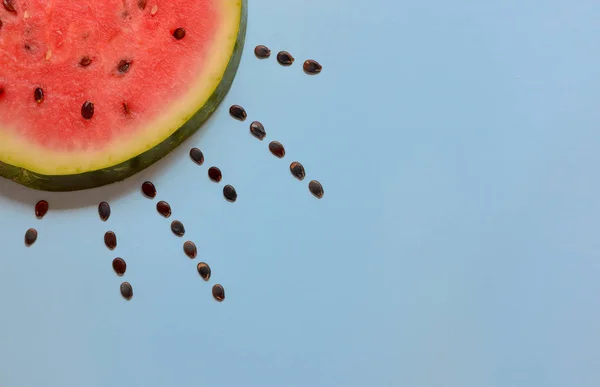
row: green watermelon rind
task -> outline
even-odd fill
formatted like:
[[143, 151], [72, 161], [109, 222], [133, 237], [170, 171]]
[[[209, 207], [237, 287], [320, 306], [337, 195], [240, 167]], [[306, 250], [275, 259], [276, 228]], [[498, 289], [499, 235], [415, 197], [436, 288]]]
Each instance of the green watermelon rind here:
[[222, 102], [229, 90], [236, 75], [241, 59], [245, 41], [247, 22], [247, 0], [241, 0], [241, 13], [238, 34], [232, 54], [221, 81], [204, 105], [178, 129], [171, 135], [156, 146], [143, 153], [124, 162], [107, 168], [75, 174], [63, 175], [47, 175], [36, 173], [21, 167], [17, 167], [0, 161], [0, 176], [36, 190], [61, 192], [82, 190], [98, 187], [127, 179], [153, 164], [168, 154], [199, 129], [202, 125], [212, 114]]

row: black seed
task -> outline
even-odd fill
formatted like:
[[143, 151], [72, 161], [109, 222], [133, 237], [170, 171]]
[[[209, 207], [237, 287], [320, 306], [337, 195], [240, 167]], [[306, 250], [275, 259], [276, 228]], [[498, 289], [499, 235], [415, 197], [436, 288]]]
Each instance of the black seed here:
[[98, 211], [100, 218], [102, 221], [106, 221], [109, 219], [111, 212], [110, 205], [106, 202], [101, 202], [98, 207]]
[[322, 69], [322, 67], [317, 61], [310, 59], [311, 60], [306, 60], [303, 65], [303, 68], [306, 73], [312, 75], [320, 73]]
[[104, 236], [104, 242], [108, 249], [113, 250], [116, 248], [117, 244], [117, 239], [115, 233], [111, 231], [107, 231]]
[[94, 114], [94, 105], [91, 101], [87, 101], [82, 105], [81, 112], [83, 118], [88, 120], [92, 118]]
[[219, 284], [215, 284], [212, 289], [212, 294], [216, 301], [222, 302], [225, 298], [225, 292], [223, 286]]
[[131, 284], [127, 282], [123, 282], [120, 286], [120, 290], [121, 294], [126, 300], [130, 300], [133, 296], [133, 290]]
[[226, 200], [231, 202], [235, 202], [237, 198], [237, 193], [234, 187], [230, 185], [225, 185], [223, 188], [223, 194]]
[[198, 165], [202, 165], [204, 162], [204, 156], [201, 150], [197, 148], [192, 148], [189, 153], [192, 160], [198, 164]]
[[125, 261], [123, 259], [118, 257], [113, 260], [112, 265], [113, 268], [117, 275], [120, 276], [124, 275], [126, 271], [127, 265]]
[[123, 111], [126, 115], [128, 115], [132, 112], [131, 111], [128, 104], [125, 102], [122, 103]]
[[0, 21], [0, 30], [2, 28], [3, 24], [1, 20]]
[[271, 153], [275, 156], [279, 158], [283, 158], [285, 155], [285, 150], [284, 146], [280, 143], [276, 141], [272, 141], [269, 145], [269, 149]]
[[8, 12], [15, 13], [17, 12], [14, 6], [14, 0], [3, 0], [3, 3], [4, 7]]
[[149, 198], [153, 198], [156, 196], [157, 192], [155, 187], [153, 183], [149, 181], [147, 181], [143, 183], [141, 188], [142, 192], [145, 196]]
[[309, 189], [312, 194], [319, 199], [323, 197], [324, 193], [323, 187], [322, 187], [321, 183], [315, 180], [313, 180], [309, 182]]
[[4, 87], [0, 86], [0, 96], [2, 96], [5, 92], [5, 91]]
[[280, 51], [277, 55], [277, 60], [281, 65], [285, 66], [289, 66], [293, 63], [295, 59], [289, 52], [285, 51]]
[[29, 44], [25, 44], [24, 47], [25, 50], [27, 51], [31, 51], [32, 49], [30, 45]]
[[184, 253], [191, 259], [192, 259], [196, 258], [197, 254], [197, 248], [193, 241], [186, 241], [183, 246]]
[[209, 179], [213, 181], [214, 182], [220, 182], [222, 178], [222, 174], [219, 168], [213, 166], [209, 168], [208, 173]]
[[33, 228], [30, 228], [26, 231], [24, 241], [25, 239], [25, 245], [29, 247], [30, 246], [37, 240], [38, 234], [37, 230]]
[[231, 116], [241, 121], [243, 121], [247, 118], [247, 114], [244, 108], [238, 105], [232, 105], [229, 110]]
[[176, 38], [174, 39], [180, 40], [184, 38], [186, 33], [185, 29], [180, 27], [174, 30], [173, 35]]
[[303, 180], [305, 177], [305, 170], [302, 164], [296, 161], [295, 161], [290, 164], [290, 171], [293, 176], [299, 180]]
[[203, 262], [199, 262], [197, 266], [197, 270], [202, 279], [206, 281], [210, 280], [211, 275], [211, 271], [210, 267], [207, 263]]
[[159, 201], [156, 206], [158, 213], [167, 218], [171, 216], [171, 208], [169, 204], [165, 201]]
[[35, 101], [39, 104], [39, 103], [43, 102], [44, 98], [44, 94], [42, 88], [39, 88], [39, 87], [34, 90], [34, 97]]
[[142, 10], [144, 10], [146, 6], [147, 2], [147, 0], [138, 0], [137, 2], [137, 6]]
[[267, 47], [263, 45], [257, 45], [254, 50], [255, 56], [261, 59], [269, 58], [271, 53], [271, 50]]
[[255, 121], [250, 124], [250, 131], [252, 135], [262, 141], [265, 137], [266, 136], [266, 132], [264, 127], [262, 123], [257, 121]]
[[79, 63], [80, 66], [82, 67], [86, 67], [90, 65], [92, 61], [91, 60], [88, 56], [83, 56], [85, 57], [82, 57]]
[[41, 200], [36, 203], [35, 208], [35, 214], [38, 219], [40, 219], [44, 217], [44, 216], [47, 212], [49, 208], [49, 206], [48, 202], [44, 200]]
[[181, 237], [185, 234], [185, 230], [184, 226], [180, 221], [176, 220], [171, 223], [171, 229], [173, 233], [177, 236]]
[[123, 74], [129, 71], [131, 64], [131, 62], [124, 59], [118, 63], [117, 69], [119, 73]]

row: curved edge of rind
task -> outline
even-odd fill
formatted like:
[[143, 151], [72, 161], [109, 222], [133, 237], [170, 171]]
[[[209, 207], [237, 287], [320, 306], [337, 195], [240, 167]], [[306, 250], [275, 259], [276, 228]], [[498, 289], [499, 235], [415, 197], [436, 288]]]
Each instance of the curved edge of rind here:
[[196, 112], [190, 119], [171, 135], [156, 146], [126, 161], [111, 167], [77, 174], [61, 175], [46, 175], [33, 172], [27, 169], [0, 162], [0, 176], [37, 190], [62, 192], [75, 191], [94, 188], [124, 180], [138, 173], [163, 158], [199, 129], [202, 125], [213, 113], [221, 103], [228, 92], [235, 78], [242, 56], [245, 40], [247, 25], [247, 0], [242, 0], [239, 31], [233, 51], [220, 83], [201, 109]]

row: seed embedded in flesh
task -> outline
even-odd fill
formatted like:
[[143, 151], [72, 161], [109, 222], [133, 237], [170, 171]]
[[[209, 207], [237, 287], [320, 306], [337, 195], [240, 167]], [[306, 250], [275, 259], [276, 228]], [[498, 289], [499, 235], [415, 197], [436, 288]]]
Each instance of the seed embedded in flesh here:
[[232, 105], [229, 110], [231, 116], [236, 119], [243, 121], [247, 118], [247, 114], [245, 110], [242, 106], [238, 105]]
[[220, 182], [222, 178], [222, 174], [219, 168], [213, 166], [209, 168], [208, 173], [209, 179], [216, 183]]
[[120, 286], [120, 290], [121, 294], [126, 300], [130, 300], [133, 296], [133, 290], [131, 284], [128, 282], [123, 282]]
[[237, 198], [237, 193], [235, 189], [232, 185], [225, 185], [223, 188], [223, 194], [226, 200], [230, 202], [235, 202]]
[[49, 208], [49, 206], [48, 202], [44, 200], [41, 200], [36, 203], [35, 208], [35, 214], [38, 219], [40, 219], [44, 217], [47, 212]]
[[266, 132], [264, 126], [261, 122], [257, 121], [255, 121], [250, 124], [250, 133], [255, 137], [262, 141], [266, 136]]
[[180, 221], [176, 220], [171, 223], [171, 229], [174, 235], [181, 237], [185, 234], [185, 230], [184, 226]]
[[290, 171], [292, 175], [296, 178], [301, 181], [305, 178], [305, 170], [303, 166], [300, 162], [295, 161], [290, 164]]
[[113, 260], [112, 265], [113, 269], [118, 276], [121, 276], [125, 274], [127, 266], [126, 262], [121, 258], [118, 257]]
[[3, 4], [5, 9], [9, 12], [13, 13], [17, 13], [17, 12], [14, 6], [14, 0], [3, 0]]
[[131, 114], [131, 111], [129, 105], [125, 102], [123, 102], [122, 105], [124, 114], [129, 115]]
[[321, 183], [316, 180], [313, 180], [309, 182], [309, 189], [312, 194], [317, 198], [319, 199], [323, 197], [324, 193], [323, 187], [322, 187]]
[[29, 228], [26, 232], [24, 237], [25, 245], [28, 247], [32, 245], [37, 240], [38, 234], [37, 230], [33, 228]]
[[191, 259], [192, 259], [196, 258], [197, 254], [197, 248], [194, 242], [190, 241], [186, 241], [183, 246], [184, 253]]
[[110, 205], [106, 202], [101, 202], [100, 204], [99, 202], [98, 210], [99, 216], [102, 221], [106, 221], [109, 219], [111, 212]]
[[5, 91], [4, 87], [0, 86], [0, 96], [4, 95]]
[[2, 20], [0, 20], [0, 29], [1, 29], [3, 25]]
[[303, 68], [306, 74], [313, 75], [320, 73], [322, 69], [322, 66], [316, 61], [311, 59], [304, 61]]
[[90, 65], [92, 61], [91, 60], [88, 56], [83, 56], [85, 57], [82, 57], [79, 63], [80, 66], [82, 67], [86, 67]]
[[142, 10], [144, 10], [146, 6], [147, 2], [147, 0], [138, 0], [137, 3], [138, 8]]
[[193, 161], [199, 165], [202, 165], [204, 162], [204, 156], [201, 150], [197, 148], [192, 148], [189, 153], [190, 156]]
[[118, 63], [117, 69], [119, 73], [123, 74], [129, 71], [131, 64], [131, 62], [124, 59]]
[[225, 292], [223, 286], [219, 284], [215, 284], [212, 289], [212, 294], [216, 301], [221, 302], [225, 299]]
[[155, 187], [153, 183], [149, 181], [145, 181], [142, 185], [141, 189], [143, 194], [147, 197], [152, 199], [156, 197], [157, 192]]
[[285, 150], [284, 146], [280, 143], [276, 141], [272, 141], [269, 145], [269, 149], [271, 153], [275, 156], [279, 158], [283, 158], [285, 155]]
[[269, 48], [263, 45], [257, 45], [254, 50], [254, 52], [257, 58], [261, 59], [265, 59], [270, 57], [271, 51]]
[[185, 29], [180, 27], [174, 30], [173, 35], [176, 38], [174, 39], [180, 40], [184, 38], [186, 33]]
[[88, 120], [92, 118], [94, 114], [94, 105], [91, 101], [87, 101], [82, 105], [81, 112], [83, 118]]
[[105, 244], [108, 249], [113, 250], [116, 248], [117, 244], [117, 239], [115, 233], [112, 231], [107, 231], [104, 236], [104, 240]]
[[203, 280], [207, 281], [210, 279], [211, 275], [211, 270], [209, 265], [208, 264], [204, 262], [200, 262], [197, 266], [197, 270], [199, 274]]
[[295, 60], [295, 59], [289, 52], [285, 51], [280, 51], [277, 55], [277, 60], [281, 65], [286, 66], [290, 66]]
[[169, 204], [165, 201], [159, 201], [156, 206], [158, 213], [167, 218], [171, 216], [171, 208]]
[[38, 87], [34, 91], [34, 97], [35, 101], [39, 104], [44, 101], [44, 96], [43, 89]]

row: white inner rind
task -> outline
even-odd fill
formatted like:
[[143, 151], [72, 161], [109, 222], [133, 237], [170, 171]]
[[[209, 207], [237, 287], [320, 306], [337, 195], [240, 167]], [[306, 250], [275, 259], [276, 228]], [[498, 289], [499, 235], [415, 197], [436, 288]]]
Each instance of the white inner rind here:
[[55, 151], [33, 143], [23, 136], [18, 135], [16, 130], [0, 131], [0, 161], [38, 173], [48, 175], [63, 175], [74, 174], [111, 167], [126, 161], [155, 147], [181, 127], [200, 107], [204, 106], [221, 81], [233, 52], [238, 36], [242, 9], [240, 0], [220, 0], [220, 23], [214, 39], [207, 49], [204, 71], [192, 82], [193, 86], [188, 93], [173, 101], [165, 108], [165, 112], [132, 135], [117, 138], [100, 151], [73, 151], [67, 152]]

